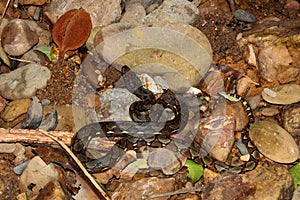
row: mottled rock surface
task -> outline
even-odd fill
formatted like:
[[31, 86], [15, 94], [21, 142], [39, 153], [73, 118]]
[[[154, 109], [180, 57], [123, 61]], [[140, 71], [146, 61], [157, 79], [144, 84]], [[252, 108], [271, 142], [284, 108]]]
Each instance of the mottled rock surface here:
[[51, 74], [49, 69], [43, 66], [36, 64], [29, 64], [19, 68], [9, 73], [3, 74], [0, 75], [0, 95], [8, 99], [15, 100], [17, 99], [30, 98], [35, 95], [35, 94], [38, 89], [46, 87], [48, 79], [49, 81]]

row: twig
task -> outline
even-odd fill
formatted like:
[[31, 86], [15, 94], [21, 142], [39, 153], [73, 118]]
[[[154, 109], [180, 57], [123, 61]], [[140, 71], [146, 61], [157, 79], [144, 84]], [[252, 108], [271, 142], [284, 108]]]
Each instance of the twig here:
[[73, 153], [69, 148], [68, 146], [64, 144], [64, 143], [54, 136], [47, 132], [39, 129], [40, 132], [53, 140], [59, 144], [72, 158], [77, 164], [84, 174], [91, 182], [98, 191], [104, 198], [104, 199], [109, 200], [110, 198], [106, 192], [104, 190], [95, 180], [91, 175], [85, 168], [80, 161]]
[[184, 189], [178, 190], [171, 192], [162, 193], [152, 194], [147, 194], [143, 195], [143, 199], [148, 199], [162, 197], [168, 196], [181, 194], [195, 192], [199, 192], [203, 191], [204, 187], [200, 187], [198, 188]]
[[5, 14], [6, 14], [6, 12], [9, 6], [11, 0], [7, 0], [6, 6], [2, 14], [0, 21], [0, 26], [1, 24], [3, 19]]
[[[47, 137], [40, 132], [36, 130], [24, 129], [10, 129], [0, 128], [0, 142], [11, 143], [19, 142], [23, 142], [33, 144], [57, 144], [53, 140], [48, 137]], [[74, 134], [73, 132], [65, 131], [53, 131], [49, 132], [51, 135], [55, 135], [57, 137], [63, 142], [68, 145], [72, 144], [71, 143], [71, 138], [72, 138]]]
[[11, 60], [15, 60], [21, 62], [29, 63], [33, 63], [35, 61], [29, 60], [27, 60], [15, 58], [14, 57], [8, 56]]

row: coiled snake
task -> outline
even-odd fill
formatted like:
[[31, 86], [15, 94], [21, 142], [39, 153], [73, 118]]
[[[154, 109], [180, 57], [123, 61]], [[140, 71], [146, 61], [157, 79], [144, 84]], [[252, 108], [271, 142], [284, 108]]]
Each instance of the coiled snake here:
[[[155, 99], [155, 95], [149, 90], [143, 87], [139, 77], [126, 66], [122, 66], [122, 74], [127, 90], [142, 99], [131, 104], [129, 111], [130, 116], [133, 121], [122, 122], [108, 121], [89, 124], [81, 128], [73, 137], [71, 146], [72, 150], [90, 172], [100, 172], [114, 166], [127, 149], [138, 150], [140, 146], [147, 145], [153, 147], [163, 147], [168, 144], [172, 140], [171, 136], [178, 133], [185, 128], [188, 119], [189, 113], [185, 104], [177, 99], [175, 94], [171, 90], [166, 89], [159, 98]], [[250, 160], [237, 167], [232, 166], [216, 161], [209, 156], [202, 159], [206, 166], [214, 170], [221, 171], [225, 169], [233, 169], [239, 172], [253, 169], [256, 165], [255, 157], [251, 155]], [[231, 95], [243, 103], [249, 118], [249, 123], [253, 122], [253, 117], [251, 109], [247, 102], [242, 98], [236, 95]], [[173, 118], [162, 123], [159, 118], [165, 108], [171, 110], [173, 114]], [[155, 106], [153, 105], [161, 105], [164, 109], [159, 109], [150, 112]], [[248, 141], [245, 127], [242, 132], [245, 136], [244, 141]], [[195, 150], [192, 146], [189, 148], [195, 152]], [[110, 147], [104, 147], [111, 143]], [[91, 145], [95, 139], [94, 146]], [[198, 156], [194, 154], [192, 157]]]

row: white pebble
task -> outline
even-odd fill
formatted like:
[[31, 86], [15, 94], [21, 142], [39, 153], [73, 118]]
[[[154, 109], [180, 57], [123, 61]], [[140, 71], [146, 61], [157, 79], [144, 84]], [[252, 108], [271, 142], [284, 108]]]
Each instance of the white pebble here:
[[268, 88], [264, 88], [263, 92], [265, 93], [269, 96], [275, 98], [277, 96], [276, 92]]

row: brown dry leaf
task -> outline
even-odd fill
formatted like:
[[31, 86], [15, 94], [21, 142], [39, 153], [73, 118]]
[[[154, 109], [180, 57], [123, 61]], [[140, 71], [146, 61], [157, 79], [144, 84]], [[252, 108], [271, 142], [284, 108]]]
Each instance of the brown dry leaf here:
[[52, 37], [54, 41], [58, 46], [60, 50], [59, 56], [58, 60], [62, 60], [66, 51], [70, 50], [74, 50], [78, 48], [84, 44], [87, 40], [89, 36], [92, 27], [91, 18], [89, 14], [82, 8], [78, 9], [74, 9], [70, 10], [60, 17], [56, 23], [54, 25], [52, 32]]

